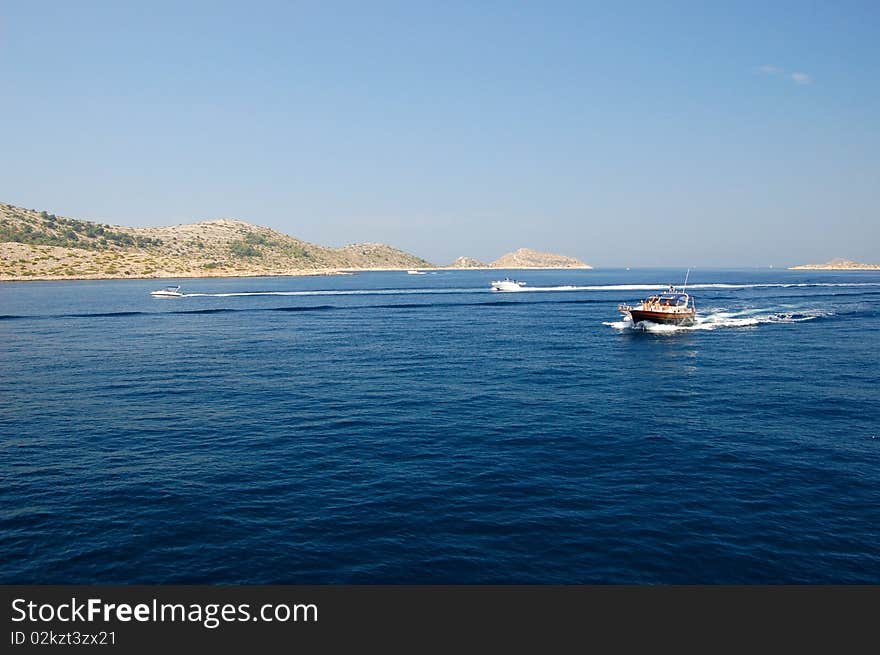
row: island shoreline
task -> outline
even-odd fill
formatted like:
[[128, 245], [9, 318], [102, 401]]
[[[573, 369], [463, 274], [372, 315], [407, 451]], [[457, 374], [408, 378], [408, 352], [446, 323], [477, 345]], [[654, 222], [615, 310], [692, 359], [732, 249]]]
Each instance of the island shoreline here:
[[369, 272], [403, 272], [414, 270], [427, 272], [450, 271], [517, 271], [540, 270], [596, 270], [591, 266], [583, 267], [519, 267], [513, 268], [471, 267], [467, 268], [453, 267], [390, 268], [353, 268], [322, 270], [310, 270], [279, 272], [268, 271], [249, 273], [213, 275], [197, 274], [158, 275], [142, 276], [133, 275], [125, 276], [109, 276], [105, 275], [85, 276], [0, 276], [0, 282], [89, 281], [128, 280], [165, 280], [210, 279], [262, 278], [277, 277], [325, 277], [346, 276]]

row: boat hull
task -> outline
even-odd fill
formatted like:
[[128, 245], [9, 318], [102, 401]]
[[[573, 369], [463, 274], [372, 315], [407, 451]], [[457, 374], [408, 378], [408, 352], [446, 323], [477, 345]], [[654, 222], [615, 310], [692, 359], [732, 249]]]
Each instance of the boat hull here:
[[496, 281], [491, 284], [491, 289], [494, 291], [508, 292], [513, 291], [521, 291], [525, 287], [525, 283], [510, 281]]
[[693, 325], [695, 318], [695, 312], [662, 312], [646, 310], [639, 310], [633, 309], [628, 312], [634, 324], [643, 321], [648, 321], [659, 324], [683, 326]]

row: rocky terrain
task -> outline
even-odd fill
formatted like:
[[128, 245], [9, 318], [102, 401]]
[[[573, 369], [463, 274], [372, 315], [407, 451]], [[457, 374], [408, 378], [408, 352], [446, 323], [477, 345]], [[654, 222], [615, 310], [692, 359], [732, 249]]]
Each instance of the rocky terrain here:
[[[78, 220], [40, 211], [0, 203], [0, 280], [142, 278], [168, 278], [332, 274], [352, 270], [394, 270], [440, 268], [419, 257], [381, 243], [363, 243], [334, 248], [312, 244], [265, 227], [233, 219], [222, 219], [152, 228], [135, 228]], [[457, 269], [497, 268], [592, 268], [572, 257], [521, 248], [488, 264], [469, 257], [460, 257], [446, 268]]]
[[469, 257], [463, 256], [458, 258], [446, 268], [457, 268], [461, 269], [474, 268], [478, 269], [483, 268], [488, 268], [489, 265], [476, 259]]
[[809, 264], [790, 267], [790, 270], [876, 270], [880, 269], [880, 264], [869, 264], [861, 263], [846, 259], [840, 258], [835, 258], [824, 264]]
[[588, 269], [593, 268], [573, 257], [563, 255], [540, 252], [526, 248], [520, 248], [514, 252], [506, 254], [490, 264], [492, 268], [520, 269], [535, 268], [577, 268]]
[[155, 228], [132, 228], [78, 220], [0, 203], [0, 280], [54, 279], [149, 278], [176, 278], [222, 276], [285, 275], [325, 274], [352, 269], [402, 269], [434, 266], [425, 260], [389, 246], [375, 243], [355, 244], [339, 248], [330, 248], [309, 243], [266, 228], [237, 220], [225, 219]]

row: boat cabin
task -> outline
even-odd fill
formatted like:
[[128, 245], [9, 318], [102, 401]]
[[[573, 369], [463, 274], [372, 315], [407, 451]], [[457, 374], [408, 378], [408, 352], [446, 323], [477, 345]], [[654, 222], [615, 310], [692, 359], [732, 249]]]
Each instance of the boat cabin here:
[[644, 302], [644, 308], [659, 309], [684, 308], [688, 307], [689, 298], [688, 294], [680, 292], [669, 292], [661, 294], [649, 296]]

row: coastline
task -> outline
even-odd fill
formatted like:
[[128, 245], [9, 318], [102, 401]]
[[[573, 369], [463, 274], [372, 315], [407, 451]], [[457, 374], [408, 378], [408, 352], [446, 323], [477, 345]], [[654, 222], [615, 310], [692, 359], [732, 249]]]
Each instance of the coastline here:
[[337, 270], [348, 272], [387, 271], [407, 271], [411, 270], [426, 271], [476, 271], [480, 270], [487, 271], [526, 270], [594, 270], [593, 266], [532, 266], [498, 267], [489, 266], [477, 267], [420, 267], [398, 268], [364, 268], [360, 269], [352, 268], [345, 268]]
[[218, 219], [153, 228], [134, 228], [79, 220], [0, 203], [0, 281], [28, 281], [214, 278], [345, 275], [364, 271], [537, 270], [589, 269], [593, 267], [573, 257], [521, 248], [489, 263], [462, 256], [447, 265], [439, 266], [420, 257], [381, 243], [353, 243], [338, 248], [309, 243], [266, 227], [232, 219]]
[[322, 270], [272, 271], [253, 272], [227, 273], [213, 275], [208, 272], [189, 272], [178, 274], [146, 275], [96, 275], [46, 276], [0, 276], [0, 282], [77, 281], [135, 280], [161, 280], [231, 278], [258, 277], [290, 277], [351, 275], [351, 273], [334, 269]]
[[583, 267], [519, 267], [511, 268], [477, 267], [468, 268], [454, 267], [431, 267], [409, 268], [398, 267], [318, 269], [295, 269], [279, 271], [264, 270], [260, 271], [245, 271], [234, 273], [226, 272], [212, 275], [209, 271], [192, 271], [175, 274], [165, 273], [155, 275], [104, 275], [100, 274], [61, 276], [57, 275], [41, 276], [37, 275], [25, 276], [0, 276], [0, 282], [78, 281], [125, 280], [170, 280], [223, 278], [337, 276], [352, 275], [363, 272], [404, 272], [409, 270], [430, 271], [471, 271], [475, 270], [490, 271], [521, 270], [593, 270], [592, 265]]
[[845, 266], [813, 265], [800, 265], [798, 266], [788, 267], [787, 270], [823, 270], [846, 271], [875, 271], [880, 270], [880, 265]]
[[[206, 270], [175, 273], [165, 272], [149, 275], [110, 275], [102, 274], [62, 276], [58, 275], [41, 275], [19, 276], [0, 275], [0, 283], [7, 282], [75, 281], [126, 280], [165, 280], [242, 278], [257, 277], [302, 277], [343, 276], [369, 272], [403, 272], [414, 270], [427, 272], [444, 271], [509, 271], [552, 270], [556, 271], [569, 270], [595, 270], [594, 266], [556, 266], [480, 267], [391, 267], [343, 268], [268, 270], [253, 270], [212, 274]], [[880, 271], [880, 265], [842, 266], [818, 265], [791, 266], [780, 270], [801, 271], [805, 270], [828, 271]]]

